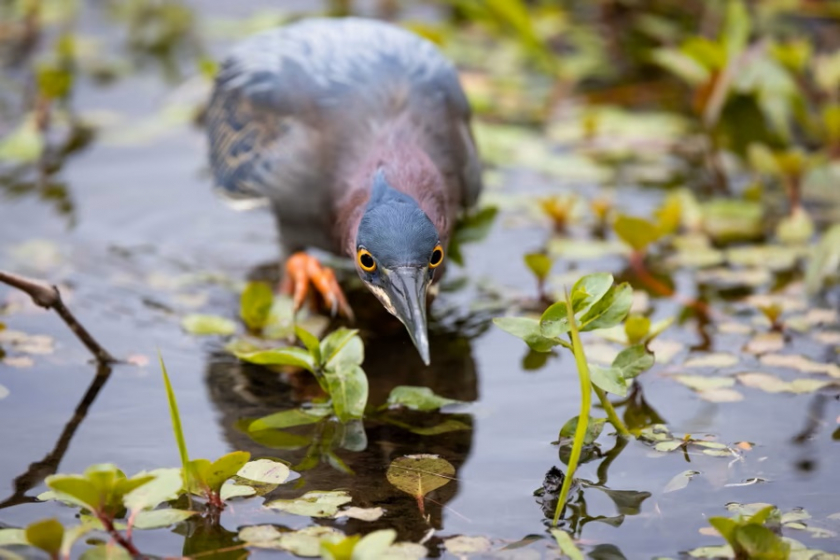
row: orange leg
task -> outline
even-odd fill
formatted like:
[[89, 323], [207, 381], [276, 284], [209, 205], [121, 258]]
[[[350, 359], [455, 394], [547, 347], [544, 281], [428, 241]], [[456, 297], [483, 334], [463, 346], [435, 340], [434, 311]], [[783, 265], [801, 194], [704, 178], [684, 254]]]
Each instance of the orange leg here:
[[294, 307], [296, 311], [302, 306], [308, 292], [310, 283], [315, 287], [329, 307], [332, 315], [339, 313], [352, 321], [353, 314], [339, 285], [332, 270], [321, 265], [316, 258], [302, 252], [298, 252], [290, 256], [285, 265], [285, 274], [280, 289], [282, 293], [293, 296]]

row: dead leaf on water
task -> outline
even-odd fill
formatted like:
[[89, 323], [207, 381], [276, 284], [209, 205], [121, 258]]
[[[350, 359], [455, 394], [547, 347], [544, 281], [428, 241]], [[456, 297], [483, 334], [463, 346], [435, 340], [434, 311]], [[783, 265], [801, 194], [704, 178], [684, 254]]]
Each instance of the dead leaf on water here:
[[741, 323], [733, 322], [725, 322], [717, 325], [717, 329], [720, 333], [727, 334], [750, 334], [753, 332], [753, 328], [747, 325]]
[[757, 309], [763, 307], [771, 307], [777, 304], [782, 310], [782, 312], [790, 312], [803, 310], [807, 308], [808, 304], [806, 300], [801, 296], [790, 295], [786, 294], [757, 294], [746, 297], [745, 302]]
[[674, 375], [674, 379], [695, 391], [699, 392], [731, 387], [735, 385], [735, 379], [731, 377], [692, 375]]
[[51, 336], [43, 335], [32, 335], [19, 331], [7, 329], [0, 331], [0, 343], [8, 344], [14, 350], [21, 353], [35, 355], [45, 355], [54, 353], [54, 341]]
[[840, 345], [840, 332], [834, 331], [824, 331], [818, 332], [813, 335], [814, 339], [823, 344], [830, 345]]
[[445, 540], [444, 543], [447, 551], [455, 555], [466, 555], [486, 552], [490, 550], [491, 546], [491, 542], [485, 537], [479, 536], [475, 537], [463, 536], [457, 536]]
[[663, 493], [670, 493], [685, 488], [694, 477], [700, 474], [700, 471], [690, 470], [686, 470], [672, 478], [666, 485], [663, 490]]
[[789, 382], [782, 379], [774, 375], [760, 372], [751, 372], [749, 373], [742, 373], [737, 376], [739, 382], [748, 387], [760, 389], [769, 393], [773, 393], [788, 392], [798, 394], [815, 392], [827, 386], [834, 384], [834, 382], [830, 381], [805, 378], [799, 378]]
[[704, 391], [697, 393], [701, 398], [709, 402], [721, 403], [730, 402], [737, 402], [743, 400], [744, 398], [743, 394], [734, 389], [711, 389], [713, 390]]
[[656, 338], [648, 343], [648, 347], [654, 354], [657, 363], [662, 364], [669, 363], [684, 347], [684, 345], [675, 341]]
[[5, 387], [1, 385], [0, 386], [0, 400], [4, 399], [5, 398], [9, 395], [9, 390]]
[[706, 283], [728, 287], [733, 286], [758, 287], [762, 286], [771, 282], [772, 278], [772, 274], [768, 269], [760, 268], [733, 269], [722, 267], [699, 270], [696, 274], [697, 281], [701, 283]]
[[689, 368], [696, 367], [722, 368], [732, 366], [738, 364], [739, 361], [736, 355], [725, 353], [713, 353], [695, 357], [690, 359], [683, 364], [683, 367]]
[[5, 357], [2, 361], [3, 364], [11, 367], [22, 368], [28, 368], [33, 366], [34, 362], [31, 357], [25, 356], [17, 356], [15, 357]]
[[453, 465], [438, 455], [428, 454], [419, 454], [400, 457], [391, 462], [386, 474], [387, 480], [398, 489], [415, 497], [420, 511], [424, 514], [424, 498], [426, 494], [449, 483], [454, 478], [455, 470]]
[[840, 366], [833, 364], [820, 363], [809, 359], [801, 355], [789, 354], [791, 355], [775, 354], [770, 354], [761, 356], [760, 361], [763, 365], [773, 367], [780, 367], [794, 369], [804, 373], [815, 374], [826, 374], [832, 377], [840, 378]]
[[744, 348], [746, 352], [757, 355], [764, 354], [771, 352], [776, 352], [784, 347], [784, 337], [781, 333], [775, 332], [767, 332], [765, 333], [760, 333], [748, 342]]
[[334, 516], [336, 519], [345, 518], [350, 518], [365, 521], [377, 521], [384, 513], [383, 508], [379, 507], [369, 508], [351, 507], [340, 511]]

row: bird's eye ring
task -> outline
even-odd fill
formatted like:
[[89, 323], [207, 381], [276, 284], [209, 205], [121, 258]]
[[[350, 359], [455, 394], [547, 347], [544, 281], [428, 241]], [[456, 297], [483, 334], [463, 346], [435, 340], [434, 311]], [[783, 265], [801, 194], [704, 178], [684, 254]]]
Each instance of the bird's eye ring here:
[[375, 261], [372, 256], [367, 250], [362, 248], [358, 250], [357, 256], [357, 260], [359, 265], [364, 271], [368, 272], [372, 272], [376, 270], [377, 266]]
[[439, 243], [434, 249], [430, 258], [429, 264], [430, 268], [435, 268], [441, 264], [444, 257], [444, 253], [443, 249]]

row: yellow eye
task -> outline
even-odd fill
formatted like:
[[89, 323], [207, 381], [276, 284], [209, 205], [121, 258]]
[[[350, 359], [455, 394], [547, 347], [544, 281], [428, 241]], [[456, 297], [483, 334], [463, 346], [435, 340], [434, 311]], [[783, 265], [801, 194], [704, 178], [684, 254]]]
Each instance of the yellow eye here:
[[443, 249], [441, 245], [437, 245], [433, 251], [430, 260], [429, 264], [430, 268], [435, 268], [441, 264], [444, 257], [444, 253]]
[[376, 270], [377, 266], [375, 261], [372, 256], [367, 250], [362, 248], [358, 250], [357, 256], [357, 260], [359, 265], [364, 271], [368, 272], [372, 272]]

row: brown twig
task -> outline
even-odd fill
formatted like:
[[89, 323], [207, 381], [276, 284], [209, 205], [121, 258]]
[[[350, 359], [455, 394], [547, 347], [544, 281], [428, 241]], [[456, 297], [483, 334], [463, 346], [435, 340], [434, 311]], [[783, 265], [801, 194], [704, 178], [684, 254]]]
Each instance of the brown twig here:
[[35, 304], [46, 309], [53, 309], [82, 343], [86, 346], [99, 364], [110, 364], [119, 361], [104, 349], [80, 323], [64, 304], [59, 291], [57, 287], [46, 282], [25, 277], [0, 270], [0, 282], [18, 289], [28, 294]]

